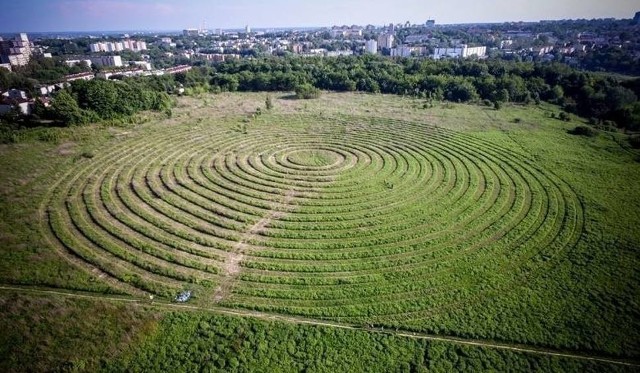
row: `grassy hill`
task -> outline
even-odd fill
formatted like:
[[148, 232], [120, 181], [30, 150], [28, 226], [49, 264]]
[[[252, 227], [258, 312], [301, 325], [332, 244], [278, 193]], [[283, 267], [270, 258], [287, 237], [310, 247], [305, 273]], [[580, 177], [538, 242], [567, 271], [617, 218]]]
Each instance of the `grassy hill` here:
[[[559, 110], [552, 106], [508, 106], [502, 109], [445, 103], [433, 105], [421, 100], [384, 95], [324, 94], [320, 99], [305, 101], [275, 96], [273, 110], [264, 109], [264, 94], [222, 94], [180, 99], [170, 118], [146, 113], [127, 127], [84, 127], [24, 131], [11, 145], [1, 145], [0, 224], [0, 283], [6, 287], [81, 292], [101, 299], [59, 298], [52, 293], [0, 292], [7, 333], [2, 348], [6, 370], [62, 368], [161, 369], [179, 361], [185, 371], [195, 367], [247, 370], [256, 367], [303, 369], [410, 370], [428, 369], [602, 370], [605, 363], [379, 334], [382, 329], [465, 339], [637, 361], [639, 352], [637, 300], [640, 296], [638, 266], [640, 164], [622, 134], [602, 132], [591, 138], [567, 133], [582, 122], [578, 117], [567, 123], [550, 117]], [[335, 330], [331, 327], [294, 325], [205, 313], [206, 309], [235, 310], [355, 326], [359, 330]], [[191, 304], [201, 311], [167, 312], [147, 303], [151, 294], [163, 306], [182, 290], [193, 290]], [[275, 350], [253, 357], [248, 353], [266, 343]], [[147, 301], [125, 306], [104, 297]], [[184, 355], [184, 349], [202, 351], [204, 355]], [[40, 319], [46, 327], [34, 329], [31, 321]], [[37, 351], [38, 361], [29, 361], [29, 351]], [[69, 353], [61, 352], [64, 345], [78, 346]], [[625, 369], [623, 365], [606, 365], [606, 369]], [[48, 317], [50, 309], [62, 317]]]

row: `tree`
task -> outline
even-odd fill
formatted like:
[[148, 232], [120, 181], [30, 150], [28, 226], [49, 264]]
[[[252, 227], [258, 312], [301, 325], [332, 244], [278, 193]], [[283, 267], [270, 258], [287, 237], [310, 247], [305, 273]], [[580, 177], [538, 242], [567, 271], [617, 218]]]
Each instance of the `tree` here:
[[548, 95], [547, 98], [550, 102], [554, 103], [561, 104], [564, 98], [564, 89], [559, 85], [555, 85], [551, 90]]
[[79, 106], [77, 102], [67, 89], [63, 89], [56, 94], [50, 107], [50, 111], [53, 118], [59, 120], [68, 125], [77, 125], [86, 123], [88, 120], [87, 116]]
[[474, 100], [478, 98], [478, 95], [474, 86], [470, 82], [465, 79], [453, 79], [448, 82], [445, 88], [445, 96], [449, 101], [460, 102], [466, 102]]
[[508, 90], [503, 88], [504, 89], [499, 89], [495, 94], [495, 101], [500, 102], [509, 102], [510, 100], [509, 92]]

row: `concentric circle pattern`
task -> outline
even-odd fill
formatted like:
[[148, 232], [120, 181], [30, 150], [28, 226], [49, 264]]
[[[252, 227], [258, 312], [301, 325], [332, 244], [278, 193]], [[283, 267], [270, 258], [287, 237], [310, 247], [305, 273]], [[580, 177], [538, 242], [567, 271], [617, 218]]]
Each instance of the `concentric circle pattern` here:
[[420, 319], [443, 307], [480, 298], [490, 290], [508, 289], [531, 276], [541, 264], [577, 241], [583, 225], [581, 204], [568, 185], [549, 172], [540, 170], [524, 156], [469, 135], [417, 123], [369, 118], [329, 119], [295, 116], [295, 127], [288, 116], [271, 116], [272, 124], [251, 126], [247, 134], [218, 126], [164, 127], [149, 135], [125, 139], [91, 159], [82, 161], [55, 185], [47, 202], [48, 230], [61, 246], [114, 278], [151, 293], [170, 296], [186, 286], [197, 289], [199, 296], [223, 305], [326, 318], [349, 318], [353, 320]]

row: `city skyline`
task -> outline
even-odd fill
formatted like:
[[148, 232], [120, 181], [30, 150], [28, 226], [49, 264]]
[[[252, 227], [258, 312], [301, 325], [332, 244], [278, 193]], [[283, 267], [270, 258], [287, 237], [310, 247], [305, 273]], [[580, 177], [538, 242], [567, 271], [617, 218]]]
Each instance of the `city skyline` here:
[[321, 3], [296, 0], [272, 0], [267, 3], [256, 0], [222, 0], [218, 1], [186, 0], [25, 0], [3, 4], [0, 14], [0, 32], [95, 31], [130, 30], [179, 30], [185, 28], [199, 28], [205, 21], [207, 29], [226, 28], [240, 28], [250, 24], [253, 28], [303, 27], [323, 27], [342, 24], [375, 25], [410, 22], [414, 24], [422, 24], [428, 19], [435, 19], [438, 24], [471, 23], [485, 23], [515, 21], [535, 21], [553, 19], [631, 18], [640, 8], [636, 0], [619, 0], [604, 2], [597, 0], [544, 0], [534, 3], [527, 0], [505, 0], [489, 1], [455, 0], [446, 3], [421, 0], [399, 0], [391, 3], [380, 1], [352, 0], [327, 0]]

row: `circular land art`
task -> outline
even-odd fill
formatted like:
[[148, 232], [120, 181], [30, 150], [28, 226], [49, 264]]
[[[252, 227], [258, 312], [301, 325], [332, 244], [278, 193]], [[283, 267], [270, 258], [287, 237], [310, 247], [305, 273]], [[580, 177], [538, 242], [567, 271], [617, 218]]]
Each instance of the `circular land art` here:
[[289, 126], [287, 116], [276, 117], [271, 124], [251, 127], [246, 134], [226, 126], [166, 126], [120, 141], [89, 160], [82, 160], [55, 184], [46, 202], [46, 230], [54, 243], [120, 283], [150, 293], [171, 298], [182, 289], [194, 289], [199, 302], [336, 320], [416, 320], [444, 307], [478, 299], [488, 292], [508, 288], [528, 279], [544, 262], [578, 241], [583, 221], [581, 204], [566, 182], [539, 168], [524, 155], [469, 135], [418, 123], [368, 118], [330, 119], [296, 116], [297, 126]]

